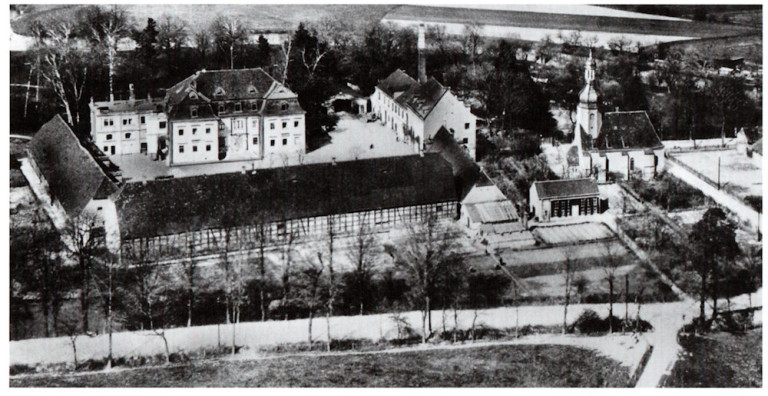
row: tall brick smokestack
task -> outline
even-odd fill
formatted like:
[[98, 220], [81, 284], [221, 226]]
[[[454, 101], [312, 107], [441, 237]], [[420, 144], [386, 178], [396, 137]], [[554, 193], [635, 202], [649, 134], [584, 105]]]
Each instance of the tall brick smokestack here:
[[418, 80], [420, 83], [424, 83], [427, 81], [426, 70], [426, 54], [425, 31], [424, 23], [420, 23], [418, 29], [418, 40], [417, 44], [418, 52]]

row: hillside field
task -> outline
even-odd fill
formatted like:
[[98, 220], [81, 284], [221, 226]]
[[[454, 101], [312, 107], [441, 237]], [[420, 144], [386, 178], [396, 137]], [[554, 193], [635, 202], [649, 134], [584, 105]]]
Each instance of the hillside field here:
[[619, 363], [595, 352], [575, 347], [550, 345], [514, 345], [475, 348], [331, 356], [299, 356], [249, 361], [214, 361], [170, 367], [161, 367], [73, 376], [39, 376], [10, 379], [11, 387], [302, 387], [588, 387], [626, 387], [629, 379], [629, 371]]

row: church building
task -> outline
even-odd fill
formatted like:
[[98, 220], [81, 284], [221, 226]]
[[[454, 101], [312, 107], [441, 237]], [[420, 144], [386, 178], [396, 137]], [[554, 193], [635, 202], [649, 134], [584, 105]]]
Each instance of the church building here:
[[580, 177], [593, 177], [600, 181], [609, 180], [612, 175], [626, 179], [641, 177], [645, 179], [653, 178], [663, 166], [663, 151], [664, 147], [649, 118], [645, 111], [618, 111], [601, 113], [598, 107], [599, 99], [596, 80], [596, 63], [590, 52], [585, 71], [586, 84], [580, 93], [574, 132], [574, 143], [568, 152], [567, 160], [571, 176]]

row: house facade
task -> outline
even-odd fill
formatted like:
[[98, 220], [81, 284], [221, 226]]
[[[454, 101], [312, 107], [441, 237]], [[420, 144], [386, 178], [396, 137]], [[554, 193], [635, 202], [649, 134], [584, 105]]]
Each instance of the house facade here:
[[476, 116], [471, 112], [469, 107], [455, 96], [449, 88], [445, 87], [435, 79], [426, 77], [425, 56], [424, 29], [422, 24], [419, 28], [418, 48], [419, 52], [419, 80], [415, 80], [400, 69], [396, 70], [385, 79], [379, 82], [370, 98], [372, 111], [380, 122], [396, 133], [398, 139], [412, 144], [415, 152], [424, 151], [431, 143], [434, 136], [441, 127], [445, 127], [453, 137], [469, 154], [472, 159], [476, 159]]
[[94, 142], [106, 155], [145, 154], [164, 161], [169, 165], [178, 165], [271, 158], [277, 161], [285, 156], [303, 155], [306, 149], [305, 114], [298, 103], [297, 95], [278, 82], [261, 69], [200, 71], [168, 89], [164, 98], [140, 100], [134, 98], [132, 85], [130, 100], [91, 102], [91, 135]]
[[639, 177], [646, 179], [652, 179], [663, 166], [664, 157], [663, 153], [664, 147], [649, 118], [645, 111], [618, 111], [601, 114], [598, 108], [599, 95], [596, 89], [596, 63], [590, 54], [585, 71], [586, 84], [580, 93], [574, 132], [574, 143], [568, 154], [568, 162], [570, 177], [593, 177], [602, 182], [617, 177], [628, 179]]
[[590, 215], [600, 213], [600, 202], [597, 182], [591, 178], [574, 179], [545, 181], [536, 181], [530, 186], [529, 197], [531, 217], [542, 222], [548, 222], [550, 219]]

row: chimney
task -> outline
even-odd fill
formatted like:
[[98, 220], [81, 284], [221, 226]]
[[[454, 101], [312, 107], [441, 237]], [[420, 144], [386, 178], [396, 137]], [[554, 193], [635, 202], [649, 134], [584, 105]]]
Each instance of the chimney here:
[[114, 101], [114, 94], [112, 93], [110, 93], [110, 103], [113, 103]]
[[418, 42], [417, 46], [418, 50], [418, 80], [420, 83], [424, 83], [427, 81], [426, 72], [426, 55], [425, 32], [425, 28], [422, 22], [418, 27]]
[[129, 101], [133, 102], [135, 99], [134, 85], [135, 84], [131, 83], [129, 85]]

